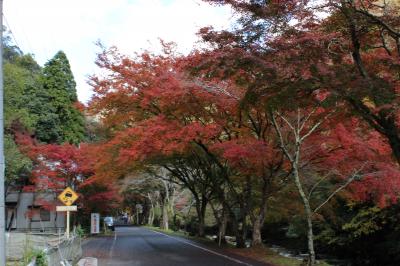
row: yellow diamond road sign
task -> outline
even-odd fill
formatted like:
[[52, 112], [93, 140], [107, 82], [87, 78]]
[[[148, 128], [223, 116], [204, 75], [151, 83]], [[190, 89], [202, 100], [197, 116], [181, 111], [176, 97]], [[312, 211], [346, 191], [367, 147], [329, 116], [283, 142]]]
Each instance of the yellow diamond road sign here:
[[66, 205], [69, 206], [73, 204], [78, 198], [79, 197], [75, 191], [74, 191], [69, 187], [67, 187], [58, 197], [58, 199]]

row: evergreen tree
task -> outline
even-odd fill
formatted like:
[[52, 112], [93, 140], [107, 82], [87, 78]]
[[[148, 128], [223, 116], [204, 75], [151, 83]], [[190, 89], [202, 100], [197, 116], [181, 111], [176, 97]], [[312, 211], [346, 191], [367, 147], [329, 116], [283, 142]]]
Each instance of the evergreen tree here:
[[37, 97], [41, 99], [36, 105], [34, 112], [39, 114], [39, 118], [36, 130], [36, 136], [40, 141], [48, 143], [62, 143], [66, 142], [76, 144], [83, 140], [85, 136], [84, 119], [82, 114], [73, 105], [77, 101], [76, 84], [70, 66], [69, 62], [64, 52], [59, 51], [53, 58], [46, 63], [43, 72], [43, 90], [37, 93]]

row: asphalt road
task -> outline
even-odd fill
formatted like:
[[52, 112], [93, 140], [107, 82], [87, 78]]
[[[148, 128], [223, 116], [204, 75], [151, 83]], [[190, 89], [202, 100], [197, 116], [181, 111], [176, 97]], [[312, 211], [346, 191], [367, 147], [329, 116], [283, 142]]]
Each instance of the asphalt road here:
[[218, 266], [222, 265], [237, 266], [249, 265], [260, 266], [267, 266], [269, 265], [235, 255], [211, 249], [200, 244], [183, 238], [170, 236], [143, 228], [137, 227], [117, 227], [114, 235], [90, 238], [83, 243], [83, 257], [97, 257], [99, 266], [107, 265], [154, 266], [179, 266], [183, 265], [194, 266]]

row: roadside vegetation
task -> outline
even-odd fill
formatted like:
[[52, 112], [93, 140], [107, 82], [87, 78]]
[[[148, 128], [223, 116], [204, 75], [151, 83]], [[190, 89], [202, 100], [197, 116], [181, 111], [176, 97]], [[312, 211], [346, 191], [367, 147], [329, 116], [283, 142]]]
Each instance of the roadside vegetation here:
[[[271, 249], [266, 246], [260, 246], [244, 249], [238, 249], [234, 247], [234, 245], [227, 243], [220, 245], [215, 241], [211, 239], [207, 238], [200, 238], [195, 236], [191, 236], [186, 232], [182, 231], [166, 230], [151, 226], [143, 226], [146, 228], [164, 233], [173, 236], [185, 238], [195, 241], [213, 249], [218, 251], [219, 250], [226, 252], [228, 252], [259, 261], [269, 263], [276, 266], [300, 266], [304, 264], [303, 260], [283, 256]], [[324, 266], [328, 266], [331, 265], [322, 261], [318, 261], [317, 265]]]
[[[16, 158], [6, 161], [7, 186], [30, 191], [57, 191], [70, 185], [80, 193], [79, 210], [74, 223], [88, 226], [91, 211], [104, 215], [127, 215], [126, 223], [159, 227], [163, 230], [181, 230], [199, 238], [213, 235], [217, 242], [234, 244], [232, 251], [267, 260], [276, 265], [289, 265], [295, 261], [278, 256], [264, 246], [279, 245], [306, 255], [299, 264], [311, 266], [325, 256], [338, 258], [344, 265], [400, 265], [399, 239], [400, 143], [399, 118], [400, 24], [399, 7], [396, 1], [314, 1], [295, 0], [277, 1], [205, 0], [211, 4], [231, 6], [238, 20], [230, 29], [216, 30], [211, 26], [199, 30], [200, 45], [187, 55], [178, 54], [173, 43], [161, 42], [164, 51], [157, 54], [145, 51], [132, 56], [121, 54], [116, 47], [104, 48], [96, 62], [103, 74], [89, 78], [95, 94], [86, 107], [77, 101], [75, 85], [66, 55], [60, 51], [43, 67], [38, 66], [31, 55], [26, 55], [6, 40], [5, 66], [6, 110], [6, 158]], [[50, 210], [56, 202], [49, 202], [42, 205]]]

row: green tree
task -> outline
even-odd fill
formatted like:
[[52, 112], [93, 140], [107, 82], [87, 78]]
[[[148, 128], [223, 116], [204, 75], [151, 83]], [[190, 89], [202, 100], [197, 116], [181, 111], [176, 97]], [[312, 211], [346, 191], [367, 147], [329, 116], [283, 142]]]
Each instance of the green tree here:
[[9, 38], [6, 37], [4, 41], [4, 70], [5, 108], [5, 136], [4, 140], [5, 158], [5, 166], [6, 186], [13, 185], [28, 175], [31, 169], [32, 164], [31, 160], [21, 153], [13, 138], [13, 134], [18, 131], [25, 131], [34, 132], [37, 120], [37, 116], [30, 112], [29, 105], [33, 99], [31, 94], [41, 86], [40, 80], [41, 72], [41, 68], [30, 54], [23, 55], [19, 48], [11, 43]]
[[32, 168], [32, 163], [30, 159], [21, 153], [18, 147], [10, 135], [5, 135], [4, 143], [5, 155], [5, 165], [6, 187], [14, 184], [23, 178], [28, 176]]
[[11, 127], [17, 123], [26, 129], [32, 132], [34, 129], [37, 121], [37, 117], [34, 113], [30, 112], [30, 106], [32, 101], [34, 101], [33, 93], [41, 87], [41, 83], [40, 79], [41, 73], [41, 69], [32, 56], [28, 54], [26, 55], [22, 54], [18, 47], [11, 45], [7, 38], [6, 39], [4, 45], [5, 56], [4, 69], [5, 106], [5, 126], [6, 132], [10, 132]]
[[39, 115], [36, 131], [36, 136], [40, 141], [50, 143], [62, 143], [66, 142], [76, 144], [83, 140], [85, 136], [84, 117], [80, 111], [73, 106], [77, 102], [76, 85], [70, 66], [69, 62], [64, 52], [59, 51], [53, 58], [46, 63], [43, 72], [43, 90], [36, 93], [38, 100], [33, 107], [33, 112]]

